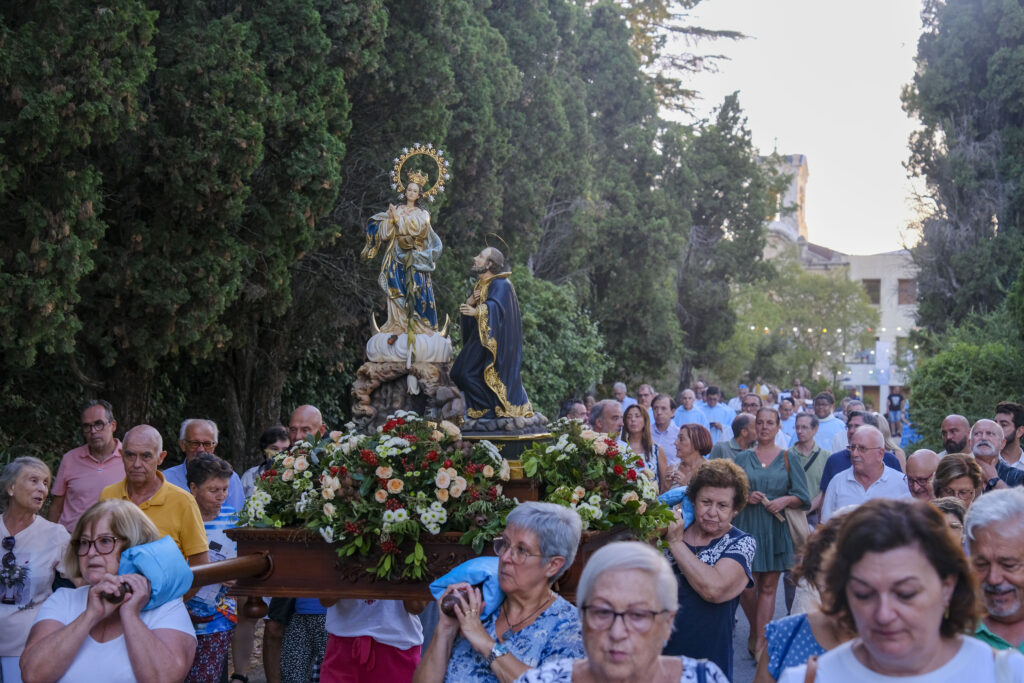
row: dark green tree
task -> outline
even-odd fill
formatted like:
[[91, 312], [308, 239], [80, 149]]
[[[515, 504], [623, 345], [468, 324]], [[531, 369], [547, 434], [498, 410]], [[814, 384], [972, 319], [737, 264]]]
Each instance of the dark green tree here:
[[903, 95], [905, 109], [920, 120], [923, 128], [911, 137], [910, 171], [926, 180], [927, 194], [921, 199], [926, 216], [919, 225], [920, 239], [911, 252], [918, 266], [919, 324], [940, 331], [963, 320], [968, 313], [995, 310], [1017, 274], [1024, 245], [1024, 162], [1024, 83], [1021, 67], [1024, 62], [1024, 24], [1017, 4], [974, 0], [928, 1], [923, 11], [924, 31], [918, 44], [917, 73]]

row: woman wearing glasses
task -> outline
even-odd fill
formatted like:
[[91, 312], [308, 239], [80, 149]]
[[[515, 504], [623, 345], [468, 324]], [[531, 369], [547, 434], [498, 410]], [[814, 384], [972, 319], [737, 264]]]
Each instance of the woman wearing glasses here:
[[609, 683], [613, 681], [637, 681], [645, 683], [688, 683], [695, 681], [725, 683], [729, 680], [715, 663], [705, 660], [661, 655], [662, 646], [671, 632], [678, 605], [675, 575], [664, 556], [647, 544], [630, 541], [611, 543], [598, 550], [586, 564], [577, 591], [583, 625], [583, 642], [586, 658], [551, 660], [520, 678], [518, 683], [569, 683], [573, 681], [591, 681], [595, 683]]
[[143, 612], [150, 598], [150, 583], [140, 574], [117, 575], [121, 552], [127, 548], [156, 540], [161, 536], [156, 528], [138, 507], [126, 500], [108, 500], [95, 504], [79, 519], [64, 558], [64, 565], [75, 579], [80, 577], [84, 583], [79, 589], [58, 589], [40, 608], [21, 659], [21, 668], [26, 681], [79, 681], [102, 680], [106, 683], [144, 681], [182, 681], [189, 670], [196, 650], [196, 640], [187, 610], [180, 598]]
[[3, 551], [0, 568], [0, 663], [2, 670], [0, 679], [7, 683], [21, 681], [18, 660], [25, 645], [28, 631], [42, 603], [51, 593], [55, 574], [70, 537], [63, 526], [48, 521], [38, 514], [48, 494], [51, 473], [45, 462], [33, 457], [20, 457], [8, 464], [0, 475], [0, 535]]
[[526, 502], [519, 505], [508, 514], [505, 532], [495, 540], [494, 548], [499, 558], [498, 579], [505, 598], [499, 608], [486, 614], [480, 591], [464, 583], [451, 585], [445, 594], [464, 589], [454, 609], [456, 617], [447, 617], [442, 610], [433, 638], [416, 671], [413, 681], [419, 683], [475, 681], [511, 682], [528, 670], [552, 659], [577, 658], [583, 655], [580, 620], [575, 608], [551, 589], [552, 584], [572, 564], [579, 544], [582, 524], [578, 514], [571, 509], [550, 503]]
[[981, 468], [972, 456], [964, 454], [951, 454], [942, 458], [936, 470], [933, 482], [933, 489], [936, 498], [947, 497], [955, 497], [960, 499], [967, 509], [981, 494], [985, 483]]

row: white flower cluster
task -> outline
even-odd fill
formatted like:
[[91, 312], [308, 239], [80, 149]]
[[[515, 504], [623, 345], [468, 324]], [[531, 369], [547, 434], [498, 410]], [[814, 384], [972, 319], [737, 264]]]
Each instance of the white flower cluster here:
[[[573, 503], [571, 506], [579, 515], [583, 523], [582, 528], [588, 529], [591, 521], [602, 519], [603, 513], [599, 506], [600, 500], [600, 496], [594, 494], [585, 502]], [[596, 503], [592, 502], [596, 499]]]
[[503, 461], [499, 450], [495, 444], [487, 440], [484, 440], [479, 443], [485, 450], [487, 454], [496, 464], [499, 464]]
[[404, 522], [409, 519], [409, 512], [404, 508], [400, 508], [396, 510], [386, 510], [383, 514], [383, 531], [388, 531], [393, 524]]
[[265, 513], [265, 506], [272, 501], [271, 495], [266, 491], [258, 488], [252, 495], [246, 503], [245, 508], [246, 513], [250, 519], [257, 520], [262, 518]]
[[429, 532], [435, 535], [440, 533], [441, 527], [447, 520], [447, 513], [442, 503], [438, 501], [434, 501], [428, 508], [417, 508], [420, 521]]
[[307, 490], [302, 493], [299, 500], [295, 504], [295, 509], [297, 513], [304, 513], [313, 501], [314, 493]]
[[412, 450], [408, 441], [402, 438], [395, 436], [389, 436], [382, 438], [376, 450], [381, 457], [392, 457], [404, 453], [410, 453]]

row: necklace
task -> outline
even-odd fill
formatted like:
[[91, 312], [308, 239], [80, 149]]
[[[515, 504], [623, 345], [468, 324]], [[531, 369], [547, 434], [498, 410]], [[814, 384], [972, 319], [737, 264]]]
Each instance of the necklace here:
[[515, 624], [511, 623], [508, 613], [507, 606], [507, 602], [503, 602], [502, 607], [502, 612], [507, 624], [507, 630], [514, 631], [520, 626], [535, 616], [555, 600], [554, 599], [549, 590], [549, 596], [542, 602], [540, 606], [526, 617]]

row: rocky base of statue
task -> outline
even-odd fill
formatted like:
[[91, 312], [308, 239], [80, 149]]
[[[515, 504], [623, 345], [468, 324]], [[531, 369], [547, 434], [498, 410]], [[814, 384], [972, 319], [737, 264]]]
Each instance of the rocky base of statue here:
[[450, 363], [415, 362], [406, 367], [405, 361], [385, 362], [371, 362], [363, 364], [357, 371], [357, 376], [352, 388], [353, 406], [353, 421], [362, 433], [372, 433], [398, 410], [410, 411], [431, 419], [455, 421], [464, 414], [464, 404], [460, 393], [449, 377]]
[[477, 419], [465, 418], [461, 429], [464, 434], [471, 434], [494, 433], [511, 436], [526, 435], [531, 435], [545, 432], [549, 421], [544, 415], [535, 412], [532, 417], [521, 417], [483, 418]]

